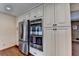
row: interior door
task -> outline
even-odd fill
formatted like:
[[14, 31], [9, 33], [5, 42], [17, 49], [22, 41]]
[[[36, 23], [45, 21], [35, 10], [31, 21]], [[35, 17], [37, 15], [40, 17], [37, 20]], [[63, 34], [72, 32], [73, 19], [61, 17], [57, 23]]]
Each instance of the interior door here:
[[71, 47], [72, 49], [71, 44], [71, 28], [69, 27], [58, 27], [56, 31], [55, 32], [56, 47], [56, 55], [59, 56], [71, 56], [72, 55], [71, 51], [72, 51]]
[[54, 32], [52, 28], [46, 28], [45, 27], [44, 31], [43, 35], [44, 33], [43, 40], [43, 49], [44, 55], [51, 56], [55, 56], [56, 51], [54, 50], [56, 50], [55, 47], [56, 49], [55, 44], [55, 37], [54, 39], [55, 35], [54, 37]]

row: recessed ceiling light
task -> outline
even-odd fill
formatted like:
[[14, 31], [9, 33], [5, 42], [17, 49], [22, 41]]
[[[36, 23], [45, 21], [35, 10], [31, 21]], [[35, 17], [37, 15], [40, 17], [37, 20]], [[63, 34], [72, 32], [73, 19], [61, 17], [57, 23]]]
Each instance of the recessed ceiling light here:
[[11, 10], [11, 8], [10, 7], [6, 7], [7, 10]]
[[6, 11], [12, 11], [12, 9], [13, 9], [11, 5], [5, 5], [5, 7], [4, 7]]

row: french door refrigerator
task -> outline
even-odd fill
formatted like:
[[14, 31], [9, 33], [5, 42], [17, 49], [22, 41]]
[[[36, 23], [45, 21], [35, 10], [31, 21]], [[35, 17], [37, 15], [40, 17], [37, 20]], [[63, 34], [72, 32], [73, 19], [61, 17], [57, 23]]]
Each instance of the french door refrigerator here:
[[19, 48], [22, 53], [28, 55], [29, 53], [29, 20], [25, 21], [23, 21], [19, 23]]

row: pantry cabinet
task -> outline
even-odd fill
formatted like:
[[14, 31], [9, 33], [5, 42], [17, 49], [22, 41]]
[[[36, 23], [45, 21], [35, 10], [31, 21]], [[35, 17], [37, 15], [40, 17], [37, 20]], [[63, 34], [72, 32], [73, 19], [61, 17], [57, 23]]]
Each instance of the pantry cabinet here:
[[[64, 4], [58, 3], [59, 4], [55, 3], [56, 4], [45, 4], [44, 7], [44, 18], [43, 22], [44, 30], [44, 40], [43, 38], [44, 42], [43, 45], [44, 43], [44, 53], [48, 55], [49, 55], [63, 56], [64, 54], [64, 56], [71, 55], [72, 55], [71, 50], [72, 52], [71, 45], [71, 27], [70, 12], [70, 8], [69, 4], [65, 3], [67, 4], [63, 3]], [[46, 28], [48, 29], [45, 29]], [[48, 30], [49, 29], [51, 30]]]

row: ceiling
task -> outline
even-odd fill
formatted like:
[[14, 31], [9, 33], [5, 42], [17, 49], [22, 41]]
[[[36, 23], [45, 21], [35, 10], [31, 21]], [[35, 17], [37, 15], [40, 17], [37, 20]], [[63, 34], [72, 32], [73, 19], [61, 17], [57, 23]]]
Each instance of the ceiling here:
[[[40, 5], [40, 3], [0, 3], [0, 12], [6, 13], [14, 16], [19, 16], [25, 13], [29, 10], [36, 6]], [[12, 7], [12, 10], [10, 11], [5, 10], [5, 6], [7, 6], [8, 5]]]

